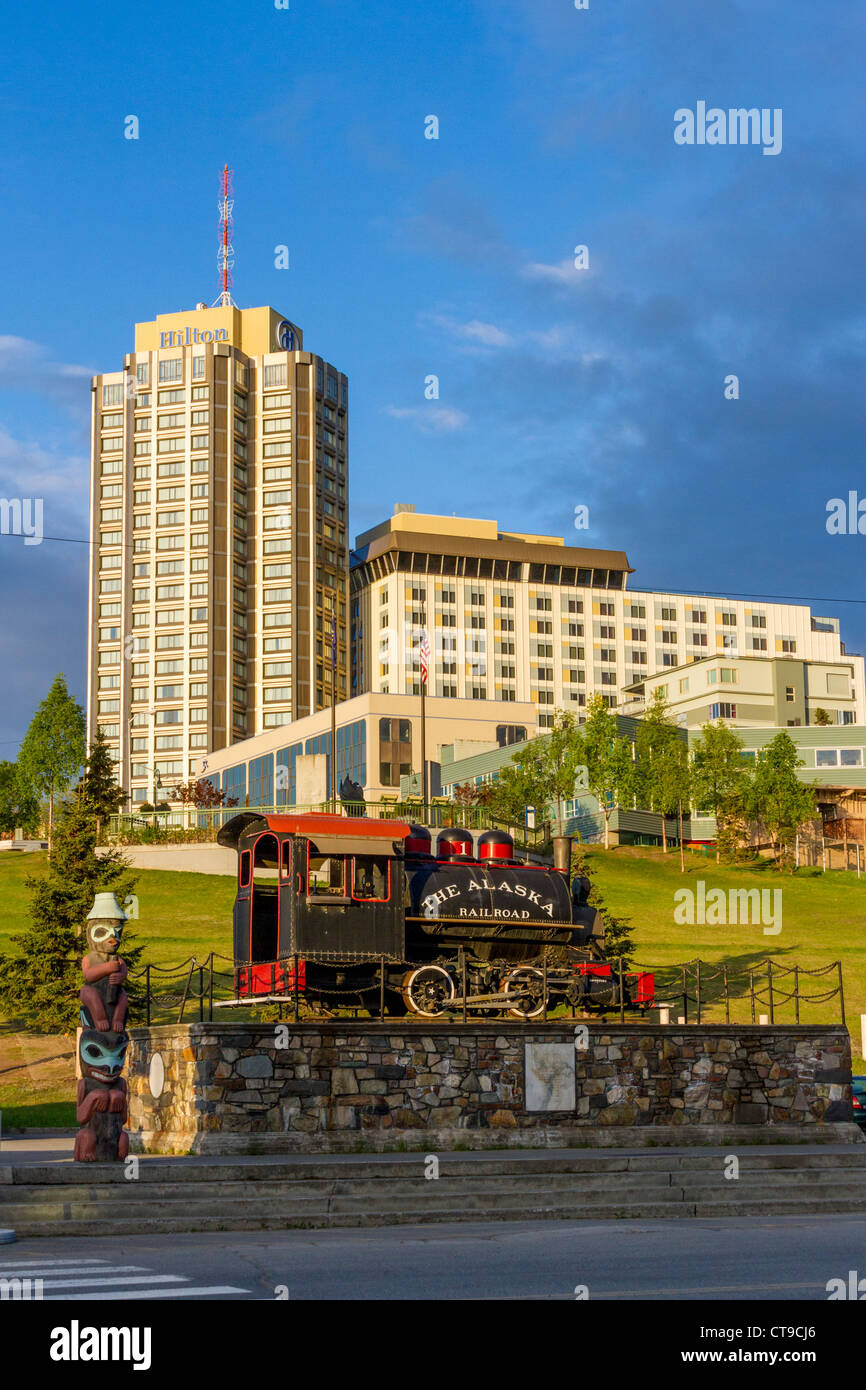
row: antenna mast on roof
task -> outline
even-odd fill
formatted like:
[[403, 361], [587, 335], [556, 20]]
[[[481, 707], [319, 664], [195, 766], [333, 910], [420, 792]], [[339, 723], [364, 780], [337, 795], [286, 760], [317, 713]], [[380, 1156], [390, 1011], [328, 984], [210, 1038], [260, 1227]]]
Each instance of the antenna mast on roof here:
[[219, 202], [220, 222], [220, 243], [218, 253], [218, 265], [221, 287], [220, 293], [213, 307], [222, 306], [230, 307], [234, 306], [230, 291], [234, 261], [234, 255], [232, 241], [233, 213], [233, 199], [231, 195], [233, 186], [233, 172], [226, 164], [220, 176], [221, 197]]

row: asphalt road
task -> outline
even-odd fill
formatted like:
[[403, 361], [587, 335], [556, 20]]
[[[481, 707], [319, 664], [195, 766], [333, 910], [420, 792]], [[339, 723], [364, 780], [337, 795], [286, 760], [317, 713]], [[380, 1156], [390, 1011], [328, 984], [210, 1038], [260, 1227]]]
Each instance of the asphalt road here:
[[163, 1299], [346, 1300], [574, 1300], [576, 1286], [586, 1286], [589, 1300], [827, 1300], [827, 1280], [847, 1277], [851, 1269], [866, 1277], [866, 1216], [826, 1216], [821, 1218], [777, 1217], [759, 1221], [740, 1219], [455, 1224], [368, 1230], [306, 1231], [58, 1239], [28, 1238], [0, 1248], [0, 1277], [42, 1277], [44, 1298], [60, 1301]]

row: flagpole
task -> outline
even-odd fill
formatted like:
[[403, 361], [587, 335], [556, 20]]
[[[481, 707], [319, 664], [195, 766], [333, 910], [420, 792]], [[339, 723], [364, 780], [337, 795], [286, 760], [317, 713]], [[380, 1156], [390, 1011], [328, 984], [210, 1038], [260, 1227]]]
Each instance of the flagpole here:
[[331, 783], [330, 791], [331, 797], [331, 810], [335, 813], [337, 809], [336, 758], [336, 691], [337, 669], [337, 642], [336, 611], [332, 616], [332, 669], [331, 702]]
[[421, 686], [421, 750], [422, 772], [422, 800], [424, 808], [423, 816], [427, 818], [428, 788], [428, 779], [426, 753], [426, 690], [428, 670], [428, 663], [425, 659], [424, 652], [424, 647], [427, 640], [426, 615], [426, 604], [422, 610], [423, 620], [422, 645]]

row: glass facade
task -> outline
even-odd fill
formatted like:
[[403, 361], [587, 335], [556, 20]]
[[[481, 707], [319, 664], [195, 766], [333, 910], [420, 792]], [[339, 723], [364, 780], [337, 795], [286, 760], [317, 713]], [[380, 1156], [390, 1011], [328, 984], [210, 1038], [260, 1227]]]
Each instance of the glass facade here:
[[274, 797], [274, 754], [268, 754], [252, 760], [248, 763], [248, 793], [250, 806], [269, 807], [275, 804]]

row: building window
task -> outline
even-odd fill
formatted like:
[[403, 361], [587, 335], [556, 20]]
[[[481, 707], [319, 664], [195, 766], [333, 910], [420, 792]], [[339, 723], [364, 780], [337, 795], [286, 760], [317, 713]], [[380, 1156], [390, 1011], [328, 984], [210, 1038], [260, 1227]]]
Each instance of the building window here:
[[737, 708], [735, 704], [724, 702], [717, 702], [710, 705], [710, 719], [735, 719], [737, 716]]
[[160, 361], [158, 374], [160, 382], [182, 380], [182, 358], [174, 358]]
[[409, 720], [393, 718], [381, 718], [379, 722], [379, 748], [380, 782], [383, 786], [399, 786], [400, 776], [411, 773], [412, 751], [412, 724]]
[[120, 383], [115, 385], [103, 385], [102, 394], [102, 401], [103, 407], [117, 405], [121, 404], [123, 399], [123, 388]]
[[263, 384], [265, 389], [279, 387], [285, 387], [287, 383], [287, 370], [285, 362], [273, 364], [264, 366], [264, 377]]

